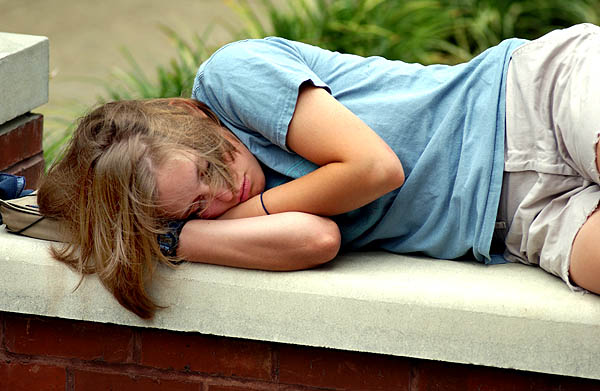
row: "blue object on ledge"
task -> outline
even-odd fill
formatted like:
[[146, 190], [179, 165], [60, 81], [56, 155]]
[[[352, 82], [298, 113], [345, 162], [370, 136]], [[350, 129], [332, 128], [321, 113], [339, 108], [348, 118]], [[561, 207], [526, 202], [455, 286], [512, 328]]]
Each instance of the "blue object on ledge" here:
[[[0, 199], [7, 200], [22, 197], [31, 194], [34, 190], [25, 190], [26, 183], [26, 179], [22, 176], [18, 176], [10, 174], [0, 173]], [[0, 215], [0, 224], [2, 224], [2, 219]]]

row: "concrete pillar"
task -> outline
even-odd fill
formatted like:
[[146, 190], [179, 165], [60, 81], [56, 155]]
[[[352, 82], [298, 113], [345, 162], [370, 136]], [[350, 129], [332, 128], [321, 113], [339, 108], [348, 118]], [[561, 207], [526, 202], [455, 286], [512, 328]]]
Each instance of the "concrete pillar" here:
[[39, 177], [44, 167], [42, 144], [43, 124], [43, 116], [30, 113], [30, 111], [48, 102], [49, 48], [48, 38], [44, 37], [0, 32], [0, 171], [25, 176], [28, 188], [35, 188]]

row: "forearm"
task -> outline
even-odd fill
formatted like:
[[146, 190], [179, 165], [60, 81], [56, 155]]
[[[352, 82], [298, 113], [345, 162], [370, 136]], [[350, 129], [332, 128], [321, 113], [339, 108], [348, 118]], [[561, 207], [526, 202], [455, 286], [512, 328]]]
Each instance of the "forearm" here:
[[[319, 166], [319, 168], [307, 175], [267, 191], [262, 198], [269, 213], [297, 211], [327, 216], [344, 213], [360, 207], [401, 186], [404, 181], [404, 173], [402, 165], [396, 153], [366, 124], [322, 89], [309, 86], [301, 90], [293, 117], [290, 123], [286, 140], [289, 148], [296, 153]], [[259, 198], [255, 197], [227, 212], [222, 218], [236, 218], [264, 214]]]
[[274, 215], [232, 220], [190, 220], [184, 227], [181, 233], [177, 254], [185, 260], [245, 268], [269, 270], [295, 270], [313, 267], [333, 259], [339, 250], [340, 240], [339, 230], [334, 222], [322, 217], [300, 213], [283, 213]]
[[[324, 166], [307, 175], [269, 190], [263, 194], [263, 201], [269, 213], [277, 213], [291, 211], [296, 211], [326, 216], [341, 214], [358, 208], [374, 200], [395, 189], [401, 184], [403, 177], [397, 177], [396, 173], [388, 171], [383, 165], [379, 166], [374, 162], [365, 162], [360, 166], [342, 163], [331, 163]], [[260, 197], [257, 196], [227, 211], [222, 217], [226, 219], [265, 215], [261, 204]]]

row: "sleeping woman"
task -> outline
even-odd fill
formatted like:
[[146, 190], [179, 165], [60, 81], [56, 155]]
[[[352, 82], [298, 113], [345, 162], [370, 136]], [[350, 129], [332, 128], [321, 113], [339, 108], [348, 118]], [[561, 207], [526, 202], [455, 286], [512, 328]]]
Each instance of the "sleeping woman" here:
[[335, 258], [339, 251], [369, 248], [401, 253], [417, 252], [441, 259], [471, 258], [484, 263], [517, 262], [536, 264], [563, 279], [570, 288], [600, 293], [600, 242], [594, 239], [600, 228], [600, 214], [595, 213], [600, 197], [598, 138], [600, 134], [600, 29], [592, 25], [578, 25], [531, 41], [508, 39], [465, 64], [427, 66], [334, 52], [279, 38], [238, 41], [216, 51], [198, 70], [191, 99], [181, 98], [110, 102], [82, 117], [63, 159], [51, 167], [37, 194], [41, 212], [62, 221], [70, 242], [52, 248], [55, 257], [84, 273], [95, 273], [123, 306], [146, 319], [159, 308], [145, 290], [157, 262], [169, 265], [182, 260], [265, 270], [295, 270], [315, 267]]

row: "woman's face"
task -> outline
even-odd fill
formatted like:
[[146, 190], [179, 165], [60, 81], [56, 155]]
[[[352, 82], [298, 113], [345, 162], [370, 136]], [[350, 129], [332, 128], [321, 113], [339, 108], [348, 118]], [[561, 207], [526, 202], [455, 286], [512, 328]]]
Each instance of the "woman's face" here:
[[233, 191], [227, 187], [212, 190], [203, 180], [202, 173], [206, 171], [208, 162], [192, 153], [182, 152], [164, 162], [156, 171], [156, 178], [159, 202], [163, 213], [170, 218], [183, 219], [200, 212], [205, 209], [199, 217], [208, 219], [218, 217], [232, 207], [262, 192], [265, 186], [265, 179], [263, 171], [256, 159], [245, 146], [232, 135], [228, 135], [238, 152], [233, 154], [234, 160], [228, 163], [234, 182]]

